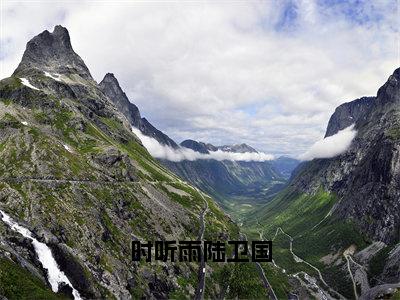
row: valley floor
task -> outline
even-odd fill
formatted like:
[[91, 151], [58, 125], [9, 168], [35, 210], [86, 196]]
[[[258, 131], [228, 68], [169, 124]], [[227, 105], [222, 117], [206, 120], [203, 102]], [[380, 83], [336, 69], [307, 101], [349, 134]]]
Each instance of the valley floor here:
[[[279, 197], [267, 205], [245, 197], [232, 197], [227, 210], [238, 224], [242, 232], [248, 235], [249, 240], [273, 240], [273, 262], [260, 264], [263, 274], [269, 285], [270, 298], [287, 299], [374, 299], [383, 295], [393, 295], [391, 299], [397, 299], [400, 289], [400, 283], [385, 283], [380, 281], [372, 268], [382, 248], [371, 254], [368, 260], [362, 261], [357, 254], [372, 243], [357, 232], [352, 225], [347, 223], [339, 224], [331, 216], [335, 204], [337, 200], [333, 195], [321, 191], [314, 196], [296, 195], [286, 195]], [[291, 204], [287, 206], [280, 200], [289, 198]]]

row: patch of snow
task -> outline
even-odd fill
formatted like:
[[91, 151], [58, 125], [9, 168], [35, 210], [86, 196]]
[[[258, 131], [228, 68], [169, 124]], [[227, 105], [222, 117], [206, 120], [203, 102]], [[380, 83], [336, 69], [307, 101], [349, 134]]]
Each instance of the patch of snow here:
[[30, 83], [28, 79], [24, 78], [20, 78], [21, 81], [23, 85], [27, 86], [27, 87], [37, 90], [41, 90], [35, 87], [31, 84]]
[[59, 289], [59, 285], [63, 283], [71, 287], [73, 295], [75, 300], [80, 300], [81, 298], [79, 292], [74, 288], [69, 280], [63, 272], [59, 268], [53, 256], [50, 248], [45, 244], [40, 242], [32, 235], [31, 231], [23, 227], [14, 221], [11, 217], [1, 210], [0, 209], [1, 218], [5, 224], [6, 224], [14, 231], [18, 232], [26, 238], [31, 240], [38, 258], [44, 269], [46, 269], [48, 274], [48, 280], [54, 293], [57, 293]]
[[45, 76], [49, 77], [57, 81], [61, 82], [62, 80], [60, 78], [61, 75], [56, 73], [56, 74], [53, 75], [45, 71], [45, 73], [44, 71]]
[[67, 151], [72, 153], [72, 149], [67, 145], [64, 144], [63, 146]]
[[24, 121], [20, 122], [25, 126], [28, 126], [28, 122]]

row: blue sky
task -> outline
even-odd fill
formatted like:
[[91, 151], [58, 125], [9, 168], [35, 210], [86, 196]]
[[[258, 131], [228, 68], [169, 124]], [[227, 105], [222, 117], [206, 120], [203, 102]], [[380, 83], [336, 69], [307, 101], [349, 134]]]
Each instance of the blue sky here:
[[153, 124], [178, 141], [189, 138], [219, 144], [245, 142], [267, 153], [297, 155], [304, 153], [314, 142], [322, 137], [330, 115], [338, 104], [366, 95], [373, 95], [399, 64], [399, 1], [224, 1], [157, 2], [147, 1], [70, 1], [7, 1], [2, 1], [1, 14], [1, 77], [8, 77], [16, 67], [28, 40], [45, 29], [51, 30], [58, 23], [69, 29], [74, 50], [83, 58], [98, 82], [108, 72], [114, 73], [130, 98]]

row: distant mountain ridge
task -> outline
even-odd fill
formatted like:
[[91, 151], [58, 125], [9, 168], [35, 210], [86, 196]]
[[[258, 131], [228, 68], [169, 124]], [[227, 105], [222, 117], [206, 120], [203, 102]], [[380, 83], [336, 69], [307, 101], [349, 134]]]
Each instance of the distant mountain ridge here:
[[[192, 161], [186, 160], [175, 162], [164, 159], [159, 159], [160, 162], [170, 170], [187, 181], [220, 200], [225, 199], [233, 195], [239, 196], [250, 195], [253, 197], [263, 195], [259, 198], [266, 199], [271, 194], [276, 193], [278, 189], [282, 188], [293, 170], [299, 162], [295, 159], [283, 157], [274, 160], [258, 162], [259, 161], [235, 161], [229, 160], [219, 161], [211, 159], [204, 160], [204, 159]], [[188, 139], [178, 144], [161, 131], [156, 128], [144, 118], [141, 117], [138, 107], [131, 102], [123, 91], [114, 75], [109, 72], [99, 84], [102, 91], [111, 99], [118, 109], [129, 121], [131, 125], [137, 128], [145, 135], [153, 138], [161, 144], [170, 147], [174, 149], [185, 148], [204, 154], [209, 154], [218, 150], [231, 153], [259, 153], [254, 148], [244, 143], [232, 145], [215, 146], [211, 144]]]
[[218, 146], [217, 147], [217, 148], [223, 151], [229, 152], [240, 153], [257, 153], [259, 152], [250, 146], [244, 143], [241, 144], [228, 145]]
[[[248, 197], [249, 201], [268, 201], [269, 197], [277, 192], [284, 187], [286, 181], [299, 162], [297, 160], [286, 157], [282, 157], [269, 161], [235, 161], [227, 160], [219, 161], [211, 159], [207, 160], [186, 161], [174, 162], [165, 160], [161, 160], [162, 163], [176, 174], [210, 194], [220, 201], [226, 208], [229, 204], [229, 201], [234, 201], [233, 197]], [[185, 140], [179, 145], [200, 153], [207, 154], [219, 150], [234, 153], [259, 153], [254, 149], [246, 144], [215, 146], [209, 143], [200, 142], [192, 140]]]
[[197, 152], [199, 152], [205, 154], [219, 150], [226, 152], [239, 153], [257, 153], [259, 152], [252, 147], [244, 143], [240, 144], [228, 145], [219, 146], [215, 146], [212, 144], [188, 139], [180, 143], [180, 146], [191, 149]]

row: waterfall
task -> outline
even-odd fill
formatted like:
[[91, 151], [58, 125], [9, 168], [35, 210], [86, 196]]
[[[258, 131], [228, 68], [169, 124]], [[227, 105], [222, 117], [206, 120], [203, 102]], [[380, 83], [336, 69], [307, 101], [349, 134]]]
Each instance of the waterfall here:
[[14, 221], [11, 217], [1, 210], [0, 212], [3, 222], [7, 224], [11, 229], [21, 234], [25, 237], [31, 240], [38, 258], [42, 265], [44, 269], [46, 269], [48, 273], [48, 280], [54, 293], [57, 293], [59, 288], [59, 284], [64, 283], [72, 288], [73, 294], [75, 300], [81, 300], [79, 292], [74, 288], [69, 280], [65, 274], [59, 268], [53, 256], [50, 248], [45, 244], [40, 242], [34, 238], [31, 231], [23, 227]]

